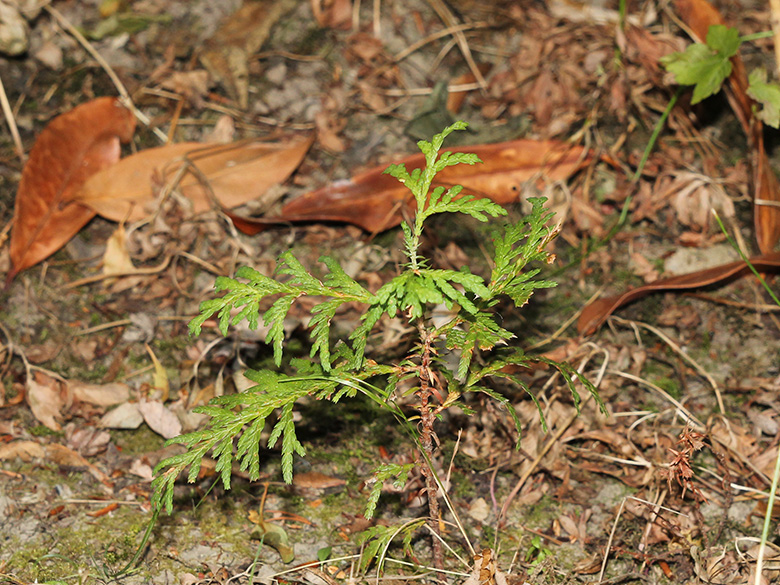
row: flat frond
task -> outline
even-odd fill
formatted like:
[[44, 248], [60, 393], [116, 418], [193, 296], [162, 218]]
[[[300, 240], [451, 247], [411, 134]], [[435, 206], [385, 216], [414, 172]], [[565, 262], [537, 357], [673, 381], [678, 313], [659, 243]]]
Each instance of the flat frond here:
[[542, 356], [534, 356], [531, 360], [547, 364], [556, 369], [564, 379], [573, 397], [578, 414], [581, 400], [575, 386], [574, 379], [576, 377], [594, 399], [602, 413], [607, 415], [608, 413], [604, 404], [595, 386], [585, 377], [576, 372], [570, 365], [562, 362], [558, 362]]
[[277, 270], [277, 274], [292, 276], [291, 282], [300, 293], [314, 296], [327, 294], [326, 290], [322, 282], [310, 274], [291, 251], [287, 251], [280, 255]]
[[452, 199], [454, 195], [460, 192], [462, 187], [458, 186], [458, 190], [452, 189], [456, 193], [448, 194], [435, 204], [430, 206], [425, 213], [426, 217], [431, 215], [443, 213], [461, 213], [466, 214], [482, 222], [488, 221], [488, 216], [495, 218], [496, 217], [507, 215], [506, 209], [487, 198], [480, 197], [478, 198], [471, 195], [466, 195], [456, 199]]
[[415, 464], [406, 464], [404, 465], [391, 463], [389, 464], [382, 464], [375, 469], [373, 475], [373, 482], [364, 514], [366, 519], [371, 519], [375, 511], [382, 489], [384, 482], [393, 479], [393, 484], [396, 489], [402, 490], [408, 480], [408, 475], [413, 468]]
[[330, 344], [330, 325], [336, 311], [344, 302], [336, 298], [316, 305], [312, 310], [312, 316], [309, 325], [311, 327], [312, 347], [310, 351], [310, 357], [315, 358], [319, 353], [319, 359], [322, 366], [325, 371], [329, 371], [331, 367]]
[[476, 314], [474, 319], [470, 321], [461, 347], [462, 351], [456, 375], [457, 380], [465, 380], [469, 373], [470, 365], [475, 349], [490, 350], [498, 344], [509, 340], [515, 336], [511, 332], [499, 326], [490, 314], [482, 312]]
[[286, 295], [277, 299], [265, 313], [263, 317], [265, 323], [269, 328], [266, 338], [266, 342], [272, 345], [274, 357], [274, 363], [278, 368], [281, 364], [283, 349], [283, 344], [285, 336], [284, 327], [284, 321], [296, 298], [294, 295]]
[[296, 453], [301, 456], [305, 456], [305, 450], [302, 444], [298, 441], [295, 429], [293, 417], [293, 405], [289, 404], [284, 407], [278, 420], [268, 440], [269, 447], [273, 447], [280, 435], [282, 436], [282, 446], [281, 465], [283, 478], [286, 483], [292, 483], [293, 471], [293, 455]]

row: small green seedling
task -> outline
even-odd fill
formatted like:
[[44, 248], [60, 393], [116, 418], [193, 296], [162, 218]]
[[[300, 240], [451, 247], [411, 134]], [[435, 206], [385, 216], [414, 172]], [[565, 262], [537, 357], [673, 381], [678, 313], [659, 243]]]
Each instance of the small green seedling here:
[[[711, 25], [708, 30], [706, 43], [694, 43], [688, 46], [684, 52], [673, 53], [662, 58], [661, 62], [669, 72], [673, 73], [678, 84], [694, 86], [691, 104], [695, 104], [719, 92], [723, 83], [732, 73], [732, 57], [736, 56], [741, 45], [745, 42], [768, 36], [762, 33], [740, 37], [737, 29], [721, 25]], [[780, 127], [780, 86], [767, 81], [767, 71], [758, 67], [750, 72], [747, 93], [764, 108], [756, 115], [767, 124], [775, 128]]]
[[553, 552], [542, 544], [541, 536], [534, 535], [525, 556], [525, 562], [530, 564], [530, 566], [534, 567], [541, 564], [547, 558], [553, 556]]
[[[494, 309], [500, 298], [510, 298], [518, 308], [526, 304], [536, 289], [555, 286], [555, 282], [537, 279], [540, 269], [530, 265], [552, 261], [546, 247], [557, 234], [547, 225], [551, 214], [543, 208], [543, 199], [531, 199], [532, 212], [521, 221], [495, 229], [492, 274], [486, 279], [464, 268], [458, 271], [433, 268], [420, 251], [425, 222], [435, 214], [465, 214], [483, 222], [506, 215], [506, 210], [490, 200], [463, 194], [461, 186], [434, 186], [437, 173], [452, 165], [481, 163], [475, 154], [440, 152], [445, 139], [452, 131], [465, 129], [466, 124], [458, 121], [431, 140], [417, 143], [425, 156], [425, 167], [409, 171], [402, 165], [393, 165], [386, 170], [413, 193], [417, 209], [412, 221], [402, 224], [407, 261], [400, 273], [373, 293], [349, 276], [332, 257], [321, 258], [328, 271], [322, 280], [312, 275], [290, 251], [281, 255], [275, 276], [268, 277], [249, 267], [241, 267], [234, 278], [218, 277], [215, 287], [226, 294], [204, 302], [189, 329], [198, 336], [205, 321], [216, 313], [222, 335], [243, 320], [256, 329], [262, 301], [270, 303], [263, 316], [277, 369], [281, 364], [285, 344], [283, 322], [293, 303], [307, 295], [320, 300], [312, 307], [310, 324], [312, 343], [310, 359], [292, 359], [293, 375], [274, 370], [245, 372], [256, 385], [243, 392], [218, 398], [196, 411], [211, 416], [209, 427], [169, 440], [187, 447], [186, 452], [166, 459], [157, 466], [153, 485], [155, 510], [172, 510], [174, 481], [187, 468], [190, 483], [197, 478], [202, 458], [211, 452], [224, 487], [229, 490], [233, 460], [253, 479], [260, 476], [259, 445], [268, 418], [274, 419], [266, 446], [281, 444], [281, 472], [286, 483], [292, 480], [294, 455], [305, 456], [304, 448], [296, 436], [293, 413], [295, 402], [307, 396], [336, 404], [361, 392], [392, 413], [413, 439], [418, 451], [417, 462], [425, 477], [429, 508], [429, 526], [438, 533], [438, 483], [432, 464], [438, 442], [433, 423], [444, 410], [456, 405], [470, 412], [460, 399], [468, 393], [484, 393], [502, 405], [520, 432], [520, 422], [509, 399], [493, 387], [489, 380], [502, 377], [523, 390], [535, 401], [544, 425], [541, 407], [524, 381], [513, 372], [534, 362], [545, 362], [560, 372], [579, 406], [580, 398], [573, 384], [576, 376], [569, 366], [543, 358], [528, 356], [512, 341], [516, 335], [498, 324]], [[407, 320], [417, 335], [415, 350], [398, 363], [380, 363], [366, 356], [370, 334], [384, 318]], [[373, 515], [385, 480], [403, 486], [413, 465], [382, 465], [376, 469], [365, 516]], [[364, 306], [360, 324], [345, 342], [331, 342], [330, 327], [340, 308], [347, 303]], [[379, 542], [366, 548], [364, 556], [383, 554], [386, 539], [419, 527], [422, 523], [410, 523], [400, 530], [383, 530], [372, 536]], [[414, 425], [397, 402], [402, 387], [406, 400], [414, 395]], [[429, 318], [434, 308], [444, 304], [452, 313], [448, 322], [436, 324]], [[442, 566], [441, 540], [433, 539], [434, 564]], [[440, 353], [455, 352], [458, 365], [450, 370]], [[592, 383], [580, 381], [602, 406]]]

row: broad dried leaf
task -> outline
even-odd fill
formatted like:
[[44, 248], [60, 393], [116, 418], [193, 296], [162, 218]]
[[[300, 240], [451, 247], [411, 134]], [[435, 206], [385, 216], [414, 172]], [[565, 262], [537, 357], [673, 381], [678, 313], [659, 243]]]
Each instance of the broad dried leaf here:
[[323, 28], [331, 28], [343, 30], [348, 30], [352, 28], [352, 23], [353, 9], [351, 0], [311, 0], [312, 11], [315, 19], [318, 25]]
[[[586, 306], [578, 320], [577, 328], [580, 334], [589, 335], [595, 332], [615, 310], [632, 301], [654, 292], [661, 292], [679, 290], [689, 290], [726, 282], [749, 273], [749, 267], [743, 260], [692, 273], [661, 279], [649, 284], [632, 289], [618, 296], [599, 299]], [[760, 272], [778, 272], [780, 268], [780, 252], [775, 252], [754, 257], [750, 259], [750, 263]]]
[[53, 119], [38, 137], [23, 171], [15, 203], [13, 231], [11, 235], [10, 250], [13, 267], [7, 277], [7, 283], [19, 272], [43, 260], [60, 248], [94, 216], [93, 210], [72, 201], [72, 196], [89, 176], [115, 163], [120, 157], [120, 141], [127, 142], [132, 138], [135, 126], [135, 119], [130, 111], [125, 108], [114, 98], [97, 98]]
[[[732, 58], [732, 72], [728, 79], [729, 83], [726, 94], [730, 104], [740, 122], [754, 149], [753, 173], [754, 189], [754, 223], [759, 250], [764, 254], [771, 253], [780, 238], [780, 207], [776, 207], [780, 200], [780, 184], [774, 172], [770, 167], [763, 140], [763, 123], [754, 114], [755, 103], [747, 93], [749, 83], [745, 67], [739, 55]], [[698, 42], [705, 42], [710, 26], [726, 24], [719, 11], [706, 0], [675, 0], [674, 4], [683, 21], [687, 24]]]
[[[582, 147], [556, 141], [517, 140], [503, 143], [452, 148], [443, 151], [474, 153], [482, 160], [482, 164], [449, 166], [437, 174], [435, 186], [463, 185], [466, 193], [489, 198], [502, 205], [517, 202], [523, 183], [540, 176], [555, 180], [565, 179], [587, 161], [588, 155]], [[280, 221], [334, 221], [352, 223], [370, 232], [378, 232], [400, 224], [404, 214], [413, 208], [414, 200], [408, 189], [388, 174], [384, 174], [385, 166], [379, 166], [360, 174], [347, 181], [340, 181], [297, 198], [283, 207], [281, 217], [265, 219]], [[409, 172], [424, 165], [424, 156], [419, 154], [401, 160]]]
[[137, 403], [126, 402], [105, 414], [101, 419], [98, 426], [102, 428], [127, 429], [136, 429], [142, 424], [144, 420]]
[[84, 457], [91, 457], [103, 452], [106, 450], [111, 440], [111, 435], [107, 431], [98, 429], [92, 426], [84, 425], [78, 425], [71, 423], [65, 427], [66, 444], [68, 448], [72, 449]]
[[300, 488], [315, 489], [324, 489], [342, 486], [346, 483], [343, 479], [326, 475], [326, 474], [314, 471], [295, 474], [293, 481], [293, 485]]
[[192, 201], [194, 214], [212, 208], [211, 192], [222, 207], [229, 208], [241, 205], [262, 195], [272, 185], [283, 182], [297, 168], [312, 142], [312, 137], [303, 138], [295, 138], [278, 142], [243, 141], [225, 145], [205, 146], [199, 143], [179, 143], [146, 150], [122, 159], [109, 170], [95, 174], [87, 181], [76, 195], [76, 199], [102, 216], [115, 221], [136, 221], [147, 217], [155, 205], [155, 199], [164, 185], [173, 180], [182, 172], [179, 190]]
[[259, 540], [264, 544], [272, 547], [277, 550], [285, 564], [291, 563], [295, 557], [294, 548], [290, 545], [288, 537], [283, 527], [273, 523], [264, 521], [261, 517], [249, 518], [258, 524], [258, 527], [251, 532], [250, 538], [254, 540]]
[[55, 431], [61, 430], [61, 426], [58, 421], [62, 416], [62, 411], [65, 407], [65, 400], [63, 396], [62, 382], [40, 372], [35, 372], [33, 376], [28, 378], [27, 383], [26, 399], [33, 415], [38, 421], [48, 428]]
[[154, 365], [154, 371], [152, 379], [152, 386], [155, 390], [153, 396], [158, 399], [163, 403], [168, 400], [170, 389], [170, 384], [167, 372], [149, 345], [145, 343], [145, 347]]
[[141, 400], [138, 404], [138, 410], [147, 424], [152, 430], [166, 439], [171, 439], [181, 434], [182, 427], [180, 422], [174, 413], [158, 400]]
[[45, 454], [43, 447], [38, 442], [21, 440], [3, 444], [0, 444], [0, 461], [5, 460], [10, 460], [18, 458], [26, 463], [34, 458], [42, 458]]
[[127, 244], [127, 234], [124, 225], [120, 225], [108, 239], [105, 252], [103, 256], [103, 274], [108, 275], [124, 274], [135, 270], [135, 267], [130, 256]]
[[68, 381], [68, 390], [74, 400], [105, 407], [123, 403], [130, 399], [130, 388], [127, 384], [116, 382], [105, 384], [97, 384], [78, 381]]
[[48, 462], [57, 464], [62, 467], [71, 468], [84, 468], [96, 479], [107, 486], [113, 485], [108, 476], [78, 453], [63, 445], [53, 443], [45, 446], [45, 456]]

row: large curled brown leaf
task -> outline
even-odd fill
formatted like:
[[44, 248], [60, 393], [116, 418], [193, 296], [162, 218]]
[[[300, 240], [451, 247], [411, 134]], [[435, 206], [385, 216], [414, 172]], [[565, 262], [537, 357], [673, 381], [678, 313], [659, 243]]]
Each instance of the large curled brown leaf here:
[[[450, 186], [457, 184], [464, 185], [464, 193], [487, 197], [500, 204], [516, 202], [524, 182], [539, 176], [554, 180], [564, 180], [587, 161], [588, 156], [583, 147], [553, 140], [537, 141], [524, 139], [509, 142], [444, 149], [445, 151], [474, 153], [482, 160], [482, 164], [450, 166], [438, 173], [435, 185]], [[414, 200], [408, 189], [391, 176], [384, 173], [386, 166], [380, 166], [359, 174], [348, 180], [337, 182], [297, 198], [283, 207], [281, 217], [261, 220], [261, 225], [270, 221], [331, 221], [351, 223], [371, 232], [378, 232], [400, 224], [404, 214], [412, 209]], [[421, 153], [401, 160], [409, 171], [423, 166], [424, 158]]]
[[116, 221], [136, 221], [147, 217], [154, 207], [161, 188], [182, 172], [178, 185], [179, 191], [192, 201], [193, 212], [198, 213], [212, 208], [211, 193], [224, 208], [236, 207], [260, 196], [272, 185], [283, 182], [299, 165], [312, 142], [312, 137], [297, 137], [281, 141], [267, 142], [253, 140], [221, 145], [205, 145], [198, 143], [179, 143], [146, 150], [122, 159], [111, 168], [90, 177], [74, 198], [104, 217]]
[[[763, 140], [763, 124], [754, 114], [755, 103], [747, 94], [748, 78], [744, 64], [738, 54], [732, 60], [732, 72], [728, 80], [726, 95], [750, 142], [753, 149], [754, 226], [759, 250], [764, 254], [771, 253], [780, 238], [780, 206], [780, 185], [774, 172], [770, 167]], [[710, 26], [726, 24], [719, 11], [706, 0], [675, 0], [674, 5], [681, 18], [699, 42], [705, 42]]]
[[72, 195], [90, 175], [115, 163], [120, 157], [120, 141], [126, 142], [131, 139], [135, 128], [135, 117], [115, 99], [106, 97], [93, 100], [53, 119], [38, 137], [23, 170], [15, 202], [14, 219], [10, 243], [10, 253], [13, 266], [7, 277], [7, 283], [22, 270], [41, 261], [59, 249], [95, 215], [92, 210], [72, 201]]
[[[589, 335], [595, 332], [615, 310], [630, 302], [654, 292], [661, 292], [685, 290], [690, 290], [716, 284], [722, 284], [749, 273], [748, 263], [741, 261], [737, 261], [697, 272], [657, 280], [649, 284], [632, 289], [617, 296], [598, 299], [585, 307], [578, 320], [577, 327], [580, 334]], [[750, 262], [758, 271], [767, 273], [780, 271], [780, 251], [751, 258]]]

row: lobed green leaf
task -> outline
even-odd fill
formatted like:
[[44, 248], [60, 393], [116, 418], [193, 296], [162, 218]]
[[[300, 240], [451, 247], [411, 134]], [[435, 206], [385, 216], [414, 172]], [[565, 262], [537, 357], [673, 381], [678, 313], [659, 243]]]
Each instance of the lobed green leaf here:
[[749, 86], [747, 90], [748, 95], [755, 100], [764, 106], [757, 114], [762, 121], [775, 128], [780, 128], [780, 86], [776, 83], [771, 83], [767, 81], [768, 76], [767, 71], [763, 68], [756, 68], [749, 73]]
[[723, 81], [731, 75], [732, 67], [730, 59], [736, 54], [741, 43], [738, 30], [722, 25], [711, 25], [708, 31], [706, 44], [696, 43], [688, 46], [683, 53], [674, 53], [661, 58], [661, 63], [674, 75], [677, 82], [682, 85], [694, 85], [694, 89], [691, 104], [695, 104], [720, 91]]

